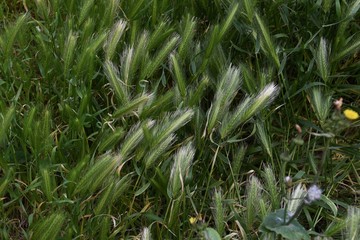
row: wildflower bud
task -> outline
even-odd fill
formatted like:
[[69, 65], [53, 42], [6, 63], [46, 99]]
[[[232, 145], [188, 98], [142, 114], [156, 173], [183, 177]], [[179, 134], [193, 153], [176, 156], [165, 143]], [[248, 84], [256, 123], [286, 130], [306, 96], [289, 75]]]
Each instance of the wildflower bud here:
[[298, 133], [301, 134], [302, 132], [302, 128], [299, 126], [301, 125], [295, 124], [295, 127]]
[[341, 110], [341, 109], [343, 102], [343, 98], [339, 98], [339, 99], [334, 101], [333, 103], [335, 107], [335, 109], [340, 110]]
[[322, 191], [317, 185], [313, 185], [308, 189], [307, 194], [304, 200], [305, 204], [309, 204], [308, 205], [315, 201], [320, 199], [321, 197]]
[[284, 180], [286, 187], [290, 188], [292, 185], [292, 178], [290, 176], [286, 176], [284, 179]]

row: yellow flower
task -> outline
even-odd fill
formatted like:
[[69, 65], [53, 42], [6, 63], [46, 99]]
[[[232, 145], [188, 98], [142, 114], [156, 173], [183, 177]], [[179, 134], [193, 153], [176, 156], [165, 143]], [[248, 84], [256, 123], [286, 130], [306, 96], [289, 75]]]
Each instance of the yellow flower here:
[[194, 225], [195, 224], [199, 221], [202, 221], [202, 214], [197, 214], [197, 216], [195, 217], [190, 217], [189, 220], [190, 224]]
[[344, 113], [345, 117], [350, 120], [355, 120], [359, 118], [359, 114], [355, 111], [350, 109], [346, 109], [343, 113]]
[[195, 224], [197, 222], [197, 218], [195, 217], [190, 217], [189, 220], [190, 224]]

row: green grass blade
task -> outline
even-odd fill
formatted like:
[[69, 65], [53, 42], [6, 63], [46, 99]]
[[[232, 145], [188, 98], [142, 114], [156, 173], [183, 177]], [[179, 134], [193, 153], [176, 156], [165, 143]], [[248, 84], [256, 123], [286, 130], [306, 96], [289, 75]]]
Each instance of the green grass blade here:
[[136, 113], [136, 109], [140, 109], [151, 97], [152, 96], [146, 94], [134, 99], [123, 106], [122, 106], [115, 111], [113, 115], [114, 118], [118, 118], [130, 113], [130, 112], [135, 111]]
[[244, 6], [247, 17], [251, 24], [253, 21], [253, 20], [255, 12], [255, 8], [257, 1], [258, 0], [243, 0], [243, 6]]
[[14, 176], [14, 172], [12, 168], [10, 168], [6, 170], [4, 175], [0, 180], [0, 199], [3, 198], [3, 197], [7, 191], [8, 190], [9, 190], [8, 186], [12, 181]]
[[275, 65], [279, 70], [280, 66], [280, 61], [278, 56], [272, 39], [271, 38], [268, 27], [265, 24], [261, 17], [256, 13], [255, 12], [255, 16], [259, 30], [258, 34], [259, 33], [261, 37], [261, 42], [262, 42], [261, 46], [265, 53], [267, 53], [270, 58], [271, 58]]
[[0, 146], [4, 144], [4, 143], [7, 138], [7, 132], [11, 126], [11, 123], [13, 119], [15, 116], [15, 107], [13, 106], [9, 108], [4, 116], [0, 116], [1, 125], [0, 130]]
[[234, 5], [231, 5], [228, 15], [226, 18], [226, 19], [222, 25], [220, 26], [219, 39], [222, 39], [230, 27], [235, 18], [235, 16], [237, 12], [239, 7], [239, 3], [235, 3]]

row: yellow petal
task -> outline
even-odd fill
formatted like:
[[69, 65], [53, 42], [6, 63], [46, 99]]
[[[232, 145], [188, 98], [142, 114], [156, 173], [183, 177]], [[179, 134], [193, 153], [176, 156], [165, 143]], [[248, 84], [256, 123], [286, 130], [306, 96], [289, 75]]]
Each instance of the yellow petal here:
[[359, 114], [355, 111], [350, 109], [346, 109], [343, 113], [344, 113], [345, 117], [350, 120], [355, 120], [359, 118]]

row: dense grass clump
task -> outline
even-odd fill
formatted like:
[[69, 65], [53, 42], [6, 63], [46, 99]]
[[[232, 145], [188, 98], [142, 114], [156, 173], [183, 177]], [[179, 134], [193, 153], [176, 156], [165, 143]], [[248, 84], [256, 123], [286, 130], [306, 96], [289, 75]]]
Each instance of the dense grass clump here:
[[360, 46], [360, 0], [287, 1], [219, 0], [208, 1], [132, 0], [56, 0], [18, 1], [0, 1], [0, 239], [279, 239], [308, 239], [313, 238], [356, 239], [360, 237], [360, 153], [359, 108]]

